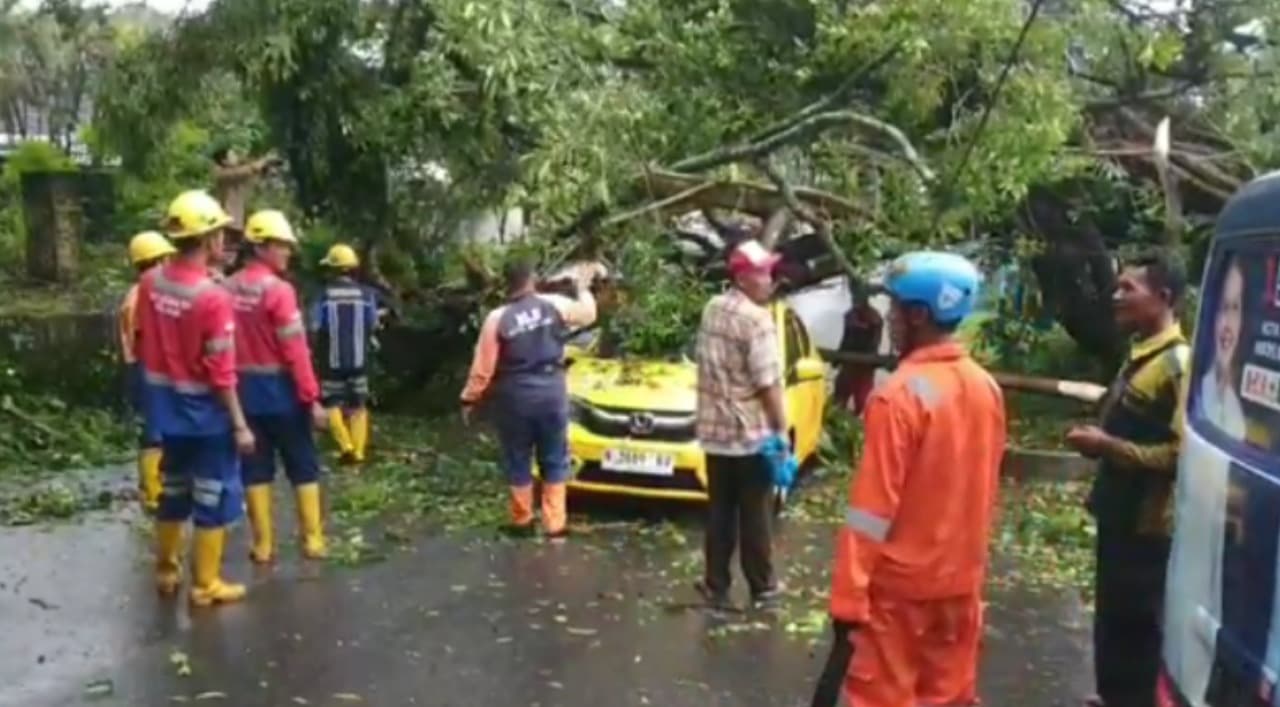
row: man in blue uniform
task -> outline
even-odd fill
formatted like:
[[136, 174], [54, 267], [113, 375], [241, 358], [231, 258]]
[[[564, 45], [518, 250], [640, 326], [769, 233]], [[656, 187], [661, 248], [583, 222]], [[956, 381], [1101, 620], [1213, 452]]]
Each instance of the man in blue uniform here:
[[542, 479], [542, 525], [550, 538], [564, 537], [566, 526], [565, 495], [569, 464], [567, 445], [568, 403], [563, 358], [565, 336], [572, 330], [590, 325], [596, 318], [596, 304], [589, 285], [605, 274], [600, 264], [588, 263], [575, 268], [576, 298], [536, 291], [536, 275], [528, 263], [518, 261], [505, 268], [509, 302], [491, 312], [482, 326], [467, 384], [460, 397], [466, 420], [480, 402], [491, 403], [502, 449], [502, 464], [510, 490], [510, 526], [515, 532], [531, 532], [534, 523], [532, 463], [535, 452]]
[[369, 347], [378, 320], [376, 299], [371, 291], [361, 286], [353, 276], [360, 263], [356, 252], [346, 244], [335, 244], [320, 263], [333, 273], [320, 299], [313, 307], [310, 318], [311, 327], [317, 339], [316, 351], [320, 362], [322, 404], [328, 409], [330, 430], [345, 463], [361, 463], [365, 459], [370, 427], [370, 420], [368, 408], [369, 386], [367, 371]]

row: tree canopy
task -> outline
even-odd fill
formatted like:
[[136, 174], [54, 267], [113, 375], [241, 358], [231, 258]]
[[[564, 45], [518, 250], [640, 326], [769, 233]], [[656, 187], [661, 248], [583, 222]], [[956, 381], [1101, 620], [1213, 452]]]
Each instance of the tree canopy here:
[[[1179, 2], [953, 0], [688, 0], [215, 0], [207, 9], [126, 48], [98, 93], [96, 127], [103, 144], [133, 170], [150, 170], [179, 125], [196, 126], [213, 138], [274, 145], [286, 156], [298, 209], [375, 248], [406, 288], [438, 285], [460, 221], [480, 208], [521, 207], [532, 228], [530, 246], [551, 254], [584, 247], [646, 263], [639, 250], [667, 247], [673, 216], [702, 211], [713, 224], [746, 215], [770, 224], [784, 239], [801, 220], [819, 223], [861, 265], [909, 245], [981, 239], [1031, 253], [1050, 308], [1079, 341], [1100, 354], [1115, 350], [1115, 333], [1089, 315], [1110, 286], [1109, 252], [1122, 245], [1160, 241], [1164, 206], [1150, 147], [1156, 122], [1169, 115], [1174, 126], [1169, 168], [1191, 227], [1183, 245], [1194, 246], [1205, 223], [1239, 184], [1276, 161], [1280, 6], [1268, 0], [1183, 0]], [[632, 305], [647, 307], [647, 292], [637, 292]]]

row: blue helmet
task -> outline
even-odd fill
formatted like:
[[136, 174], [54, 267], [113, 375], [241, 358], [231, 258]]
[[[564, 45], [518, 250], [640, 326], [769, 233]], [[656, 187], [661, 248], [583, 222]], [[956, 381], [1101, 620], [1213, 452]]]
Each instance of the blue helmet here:
[[956, 324], [973, 311], [977, 299], [981, 275], [976, 266], [963, 256], [936, 251], [918, 251], [903, 255], [894, 261], [887, 278], [886, 289], [898, 302], [919, 304], [927, 307], [934, 322], [943, 325]]

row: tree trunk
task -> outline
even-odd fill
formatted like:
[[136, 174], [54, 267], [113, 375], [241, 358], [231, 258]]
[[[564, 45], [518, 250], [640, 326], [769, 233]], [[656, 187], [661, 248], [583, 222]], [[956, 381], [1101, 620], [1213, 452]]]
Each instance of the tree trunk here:
[[1116, 282], [1114, 260], [1099, 229], [1091, 220], [1084, 216], [1074, 223], [1071, 217], [1071, 204], [1047, 188], [1035, 187], [1025, 202], [1022, 217], [1031, 231], [1040, 234], [1045, 244], [1044, 252], [1032, 258], [1031, 264], [1044, 297], [1045, 305], [1073, 339], [1088, 353], [1112, 363], [1119, 361], [1125, 350], [1125, 340], [1111, 315], [1111, 298]]

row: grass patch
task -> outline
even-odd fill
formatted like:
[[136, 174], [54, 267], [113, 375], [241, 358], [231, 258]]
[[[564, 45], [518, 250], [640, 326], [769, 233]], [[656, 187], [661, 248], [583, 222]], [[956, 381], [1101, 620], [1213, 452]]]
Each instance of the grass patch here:
[[341, 564], [359, 564], [381, 558], [392, 546], [412, 537], [412, 531], [425, 527], [455, 531], [494, 528], [505, 518], [506, 489], [498, 469], [492, 440], [485, 434], [463, 429], [452, 420], [376, 415], [371, 462], [358, 469], [338, 469], [329, 480], [330, 516], [334, 545], [333, 559]]
[[79, 276], [69, 283], [55, 284], [35, 283], [27, 279], [23, 263], [12, 263], [10, 267], [0, 268], [0, 316], [21, 316], [78, 313], [90, 311], [107, 311], [123, 296], [134, 276], [127, 259], [126, 243], [82, 243], [80, 251]]
[[35, 488], [23, 490], [14, 494], [0, 496], [0, 526], [19, 526], [40, 523], [69, 521], [86, 512], [109, 509], [114, 498], [110, 492], [101, 490], [95, 491], [82, 484], [73, 484], [57, 480]]
[[130, 458], [136, 445], [137, 430], [134, 423], [126, 413], [100, 409], [69, 406], [56, 398], [26, 395], [0, 396], [0, 428], [7, 432], [0, 436], [0, 486], [10, 481], [26, 484], [48, 478], [68, 469], [81, 469], [121, 462]]
[[1005, 395], [1009, 443], [1014, 446], [1036, 449], [1058, 450], [1065, 449], [1064, 440], [1066, 433], [1073, 425], [1097, 424], [1096, 416], [1090, 407], [1072, 400], [1016, 391], [1007, 391]]
[[1077, 591], [1086, 603], [1092, 603], [1095, 566], [1093, 548], [1096, 535], [1096, 527], [1084, 508], [1084, 500], [1088, 490], [1087, 483], [1065, 483], [1007, 484], [1002, 491], [1002, 513], [994, 537], [995, 549], [1016, 561], [1010, 574], [992, 578], [994, 582], [1055, 591]]

